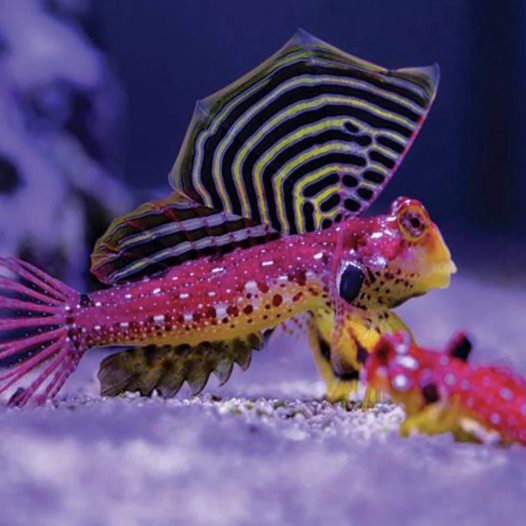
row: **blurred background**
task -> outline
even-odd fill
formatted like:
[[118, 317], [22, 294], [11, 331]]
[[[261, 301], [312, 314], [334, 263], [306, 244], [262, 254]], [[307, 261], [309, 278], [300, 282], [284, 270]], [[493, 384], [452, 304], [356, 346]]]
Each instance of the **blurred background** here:
[[526, 159], [526, 68], [521, 67], [526, 59], [526, 4], [518, 0], [489, 1], [449, 0], [273, 0], [260, 1], [166, 0], [133, 1], [115, 0], [0, 0], [0, 252], [21, 254], [73, 282], [86, 280], [89, 249], [112, 216], [130, 210], [136, 203], [168, 192], [167, 174], [177, 154], [197, 99], [202, 98], [230, 83], [278, 50], [299, 27], [353, 54], [391, 69], [439, 63], [442, 75], [437, 100], [418, 139], [373, 211], [382, 212], [397, 195], [408, 195], [422, 200], [442, 230], [460, 269], [500, 284], [525, 283], [521, 270], [526, 263], [526, 182], [522, 172]]

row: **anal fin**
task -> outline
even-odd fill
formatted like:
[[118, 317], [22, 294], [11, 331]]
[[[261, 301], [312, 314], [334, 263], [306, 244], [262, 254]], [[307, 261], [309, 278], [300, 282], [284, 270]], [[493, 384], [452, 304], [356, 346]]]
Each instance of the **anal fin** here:
[[221, 385], [227, 382], [231, 375], [235, 362], [243, 371], [249, 367], [253, 350], [263, 349], [264, 339], [262, 333], [252, 333], [244, 337], [231, 340], [207, 341], [191, 346], [184, 344], [176, 346], [165, 345], [161, 346], [151, 345], [144, 347], [135, 347], [123, 350], [104, 359], [98, 373], [101, 396], [115, 396], [127, 392], [138, 392], [144, 396], [151, 396], [154, 390], [166, 398], [175, 396], [185, 382], [187, 382], [193, 395], [200, 393], [206, 385], [212, 372], [217, 376]]

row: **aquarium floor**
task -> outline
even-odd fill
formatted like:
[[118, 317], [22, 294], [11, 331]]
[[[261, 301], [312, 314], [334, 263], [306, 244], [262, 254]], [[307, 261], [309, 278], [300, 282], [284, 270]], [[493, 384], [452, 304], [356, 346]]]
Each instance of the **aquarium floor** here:
[[[204, 394], [195, 398], [180, 398], [167, 401], [133, 396], [110, 400], [98, 398], [95, 374], [103, 351], [90, 353], [58, 402], [37, 410], [0, 410], [0, 526], [35, 525], [115, 526], [154, 525], [361, 525], [522, 525], [526, 524], [526, 449], [514, 447], [508, 449], [453, 443], [451, 436], [400, 438], [397, 432], [404, 412], [398, 407], [383, 403], [368, 411], [352, 410], [320, 400], [323, 388], [302, 342], [279, 344], [255, 355], [251, 368], [245, 373], [237, 372], [226, 387], [209, 386]], [[491, 287], [475, 279], [457, 278], [449, 290], [435, 292], [398, 310], [422, 343], [442, 346], [455, 330], [466, 329], [477, 338], [473, 361], [507, 363], [526, 374], [526, 289]]]

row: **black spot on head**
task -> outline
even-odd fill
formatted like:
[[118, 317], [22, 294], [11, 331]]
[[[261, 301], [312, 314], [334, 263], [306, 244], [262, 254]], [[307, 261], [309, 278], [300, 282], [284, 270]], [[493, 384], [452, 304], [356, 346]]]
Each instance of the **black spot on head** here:
[[21, 184], [21, 180], [19, 172], [16, 166], [9, 160], [6, 157], [0, 156], [0, 194], [12, 195], [17, 189]]
[[332, 222], [330, 219], [325, 218], [322, 222], [321, 224], [321, 228], [323, 229], [327, 229], [331, 227], [333, 223]]
[[429, 404], [435, 403], [435, 402], [439, 401], [440, 397], [437, 386], [434, 384], [428, 384], [422, 388], [422, 394], [426, 403]]
[[450, 356], [454, 357], [463, 361], [467, 361], [470, 354], [472, 350], [472, 344], [466, 335], [462, 334], [455, 339], [450, 348]]

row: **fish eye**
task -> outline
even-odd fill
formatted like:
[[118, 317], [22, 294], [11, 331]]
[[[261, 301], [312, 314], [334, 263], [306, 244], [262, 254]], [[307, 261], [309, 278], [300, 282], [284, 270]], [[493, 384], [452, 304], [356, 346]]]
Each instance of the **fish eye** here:
[[358, 297], [364, 280], [364, 272], [359, 266], [351, 262], [343, 271], [340, 276], [339, 290], [338, 291], [340, 297], [350, 304]]
[[407, 239], [411, 241], [420, 238], [426, 231], [428, 224], [427, 218], [422, 210], [414, 206], [412, 206], [400, 212], [399, 217], [399, 226], [402, 233]]

